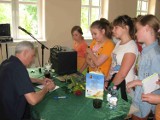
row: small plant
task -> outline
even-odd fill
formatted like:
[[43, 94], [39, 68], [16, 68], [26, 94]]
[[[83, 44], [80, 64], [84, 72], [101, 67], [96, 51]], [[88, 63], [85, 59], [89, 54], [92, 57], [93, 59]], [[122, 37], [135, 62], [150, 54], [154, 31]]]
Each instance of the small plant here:
[[78, 96], [82, 95], [82, 94], [85, 89], [85, 81], [81, 79], [76, 78], [78, 77], [72, 76], [70, 78], [66, 80], [67, 84], [68, 84], [67, 87], [71, 92], [74, 92], [72, 93]]

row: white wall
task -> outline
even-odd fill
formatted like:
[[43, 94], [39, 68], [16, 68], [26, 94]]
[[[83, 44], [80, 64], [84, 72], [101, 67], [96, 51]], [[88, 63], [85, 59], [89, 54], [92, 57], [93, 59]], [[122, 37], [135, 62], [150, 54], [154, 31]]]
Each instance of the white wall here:
[[160, 0], [156, 0], [156, 1], [155, 14], [158, 19], [160, 20]]
[[150, 0], [149, 7], [149, 14], [155, 14], [155, 15], [160, 21], [160, 0]]
[[136, 17], [137, 2], [137, 0], [109, 0], [109, 9], [108, 18], [110, 21], [114, 21], [112, 20], [115, 19], [117, 16], [126, 14], [132, 17]]
[[[47, 43], [45, 44], [49, 47], [52, 47], [56, 45], [60, 45], [65, 46], [72, 47], [73, 41], [72, 42], [71, 32], [70, 34], [71, 28], [75, 25], [80, 25], [81, 6], [81, 0], [46, 0], [45, 9], [45, 22], [46, 26], [45, 27], [46, 33], [46, 37]], [[49, 52], [45, 52], [46, 58], [45, 56], [46, 60], [49, 56]]]
[[149, 12], [147, 13], [151, 14], [155, 14], [156, 2], [156, 0], [150, 0], [149, 3]]

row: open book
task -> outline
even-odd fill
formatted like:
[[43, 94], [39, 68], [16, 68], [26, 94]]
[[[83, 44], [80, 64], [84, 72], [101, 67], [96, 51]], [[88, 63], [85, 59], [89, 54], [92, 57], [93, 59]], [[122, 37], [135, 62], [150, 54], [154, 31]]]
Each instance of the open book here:
[[159, 76], [158, 73], [155, 73], [150, 76], [142, 80], [142, 85], [144, 92], [144, 94], [150, 93], [160, 88], [160, 85], [156, 84], [156, 80], [157, 82], [159, 80]]
[[104, 75], [102, 73], [90, 72], [91, 73], [87, 73], [86, 76], [86, 87], [85, 96], [89, 98], [94, 98], [95, 100], [95, 98], [99, 99], [103, 99], [104, 89]]

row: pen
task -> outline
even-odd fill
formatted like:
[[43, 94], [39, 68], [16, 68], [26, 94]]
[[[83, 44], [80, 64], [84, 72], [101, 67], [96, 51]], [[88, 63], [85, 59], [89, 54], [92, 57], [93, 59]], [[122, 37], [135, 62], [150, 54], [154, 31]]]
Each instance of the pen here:
[[57, 99], [64, 99], [68, 97], [66, 96], [55, 96], [52, 98]]

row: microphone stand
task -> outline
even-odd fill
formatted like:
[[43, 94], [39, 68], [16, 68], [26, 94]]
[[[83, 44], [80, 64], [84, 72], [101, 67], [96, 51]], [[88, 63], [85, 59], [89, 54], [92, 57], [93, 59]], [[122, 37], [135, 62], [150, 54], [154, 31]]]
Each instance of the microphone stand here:
[[[27, 32], [24, 32], [31, 36], [35, 40], [41, 45], [41, 50], [42, 50], [42, 68], [44, 66], [44, 49], [46, 48], [46, 49], [50, 49], [43, 44], [43, 43], [40, 42], [38, 39], [36, 39], [33, 35], [27, 31]], [[23, 32], [25, 31], [22, 30]], [[28, 33], [27, 32], [28, 32]]]

